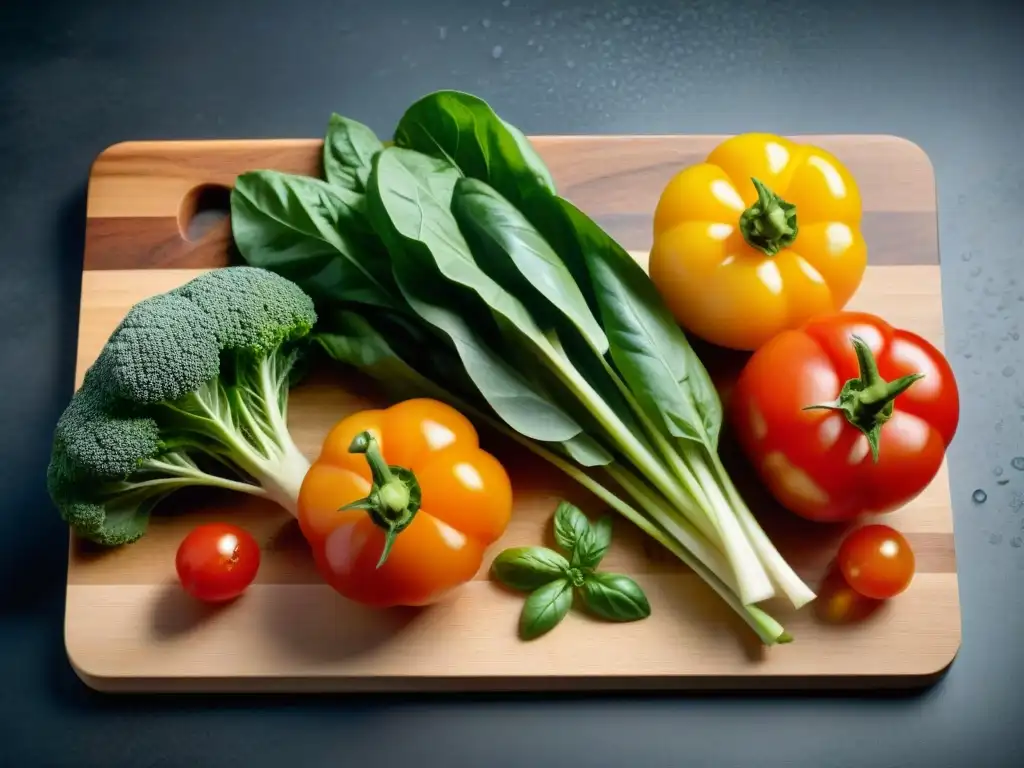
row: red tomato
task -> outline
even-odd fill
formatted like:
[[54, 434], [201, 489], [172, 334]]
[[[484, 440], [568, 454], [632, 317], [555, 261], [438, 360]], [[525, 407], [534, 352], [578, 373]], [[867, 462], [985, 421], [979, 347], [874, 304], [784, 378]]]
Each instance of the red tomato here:
[[901, 593], [909, 586], [915, 572], [915, 556], [906, 539], [897, 531], [887, 525], [875, 524], [862, 527], [849, 534], [840, 547], [837, 558], [837, 562], [845, 580], [852, 589], [863, 596], [878, 600], [891, 598]]
[[477, 433], [467, 418], [441, 401], [414, 398], [382, 410], [366, 410], [342, 419], [326, 437], [321, 453], [303, 480], [298, 501], [298, 524], [311, 547], [318, 570], [327, 583], [346, 598], [374, 607], [419, 606], [436, 602], [479, 572], [485, 550], [503, 534], [512, 513], [511, 481], [499, 461], [479, 447]]
[[180, 582], [187, 592], [198, 599], [209, 602], [223, 602], [239, 596], [254, 580], [260, 564], [260, 549], [255, 539], [245, 530], [231, 524], [213, 523], [196, 527], [184, 539], [179, 546], [176, 557], [176, 568]]
[[958, 389], [949, 363], [935, 347], [909, 331], [895, 329], [879, 318], [866, 313], [842, 312], [816, 318], [801, 328], [780, 333], [753, 354], [741, 372], [729, 402], [730, 420], [741, 447], [770, 491], [786, 508], [814, 521], [846, 521], [863, 514], [892, 512], [918, 495], [934, 479], [957, 428], [959, 416]]

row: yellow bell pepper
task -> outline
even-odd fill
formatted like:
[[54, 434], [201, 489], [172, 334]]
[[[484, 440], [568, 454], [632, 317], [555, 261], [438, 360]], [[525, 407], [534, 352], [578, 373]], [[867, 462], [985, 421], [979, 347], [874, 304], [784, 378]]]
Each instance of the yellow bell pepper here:
[[654, 215], [654, 240], [650, 258], [650, 276], [679, 324], [710, 343], [733, 349], [754, 350], [782, 330], [798, 326], [816, 314], [842, 309], [860, 285], [867, 262], [866, 246], [860, 230], [861, 200], [856, 181], [836, 158], [824, 150], [770, 134], [750, 133], [732, 137], [719, 144], [703, 162], [681, 170], [665, 187]]

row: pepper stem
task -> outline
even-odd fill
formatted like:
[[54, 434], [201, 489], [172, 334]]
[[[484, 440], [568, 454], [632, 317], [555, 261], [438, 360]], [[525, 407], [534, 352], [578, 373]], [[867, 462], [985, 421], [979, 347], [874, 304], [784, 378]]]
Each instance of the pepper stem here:
[[756, 178], [751, 178], [758, 195], [757, 201], [742, 213], [739, 222], [740, 230], [748, 244], [769, 256], [774, 256], [782, 249], [789, 246], [795, 241], [798, 231], [795, 205], [788, 203], [775, 194]]
[[349, 453], [364, 454], [371, 472], [372, 486], [368, 496], [341, 507], [341, 511], [352, 510], [366, 510], [373, 522], [385, 532], [384, 546], [376, 568], [381, 567], [387, 559], [398, 534], [411, 524], [421, 504], [421, 489], [413, 472], [405, 467], [387, 464], [382, 455], [376, 438], [367, 430], [356, 435], [349, 447]]
[[904, 392], [916, 381], [924, 377], [922, 373], [910, 374], [888, 382], [880, 375], [874, 355], [866, 342], [855, 334], [851, 339], [859, 363], [859, 378], [851, 379], [844, 383], [836, 402], [806, 406], [804, 410], [822, 409], [842, 411], [849, 423], [863, 433], [867, 439], [874, 463], [878, 461], [881, 427], [892, 417], [895, 398]]

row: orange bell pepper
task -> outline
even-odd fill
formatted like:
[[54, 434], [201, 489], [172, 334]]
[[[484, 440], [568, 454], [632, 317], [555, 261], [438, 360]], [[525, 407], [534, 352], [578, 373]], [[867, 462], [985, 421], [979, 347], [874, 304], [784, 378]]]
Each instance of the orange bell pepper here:
[[782, 330], [797, 327], [815, 315], [842, 309], [860, 285], [867, 262], [866, 246], [860, 230], [861, 200], [856, 180], [836, 158], [824, 150], [770, 134], [750, 133], [731, 137], [717, 146], [704, 162], [684, 169], [670, 180], [659, 199], [654, 218], [654, 240], [650, 258], [650, 276], [679, 324], [710, 343], [733, 349], [754, 350]]
[[310, 545], [318, 571], [328, 584], [346, 598], [374, 607], [419, 606], [435, 602], [478, 573], [486, 549], [504, 533], [512, 512], [511, 480], [499, 461], [479, 447], [477, 433], [466, 417], [443, 403], [427, 399], [412, 399], [386, 409], [362, 411], [340, 420], [326, 437], [319, 457], [311, 466], [300, 488], [297, 515], [301, 530]]

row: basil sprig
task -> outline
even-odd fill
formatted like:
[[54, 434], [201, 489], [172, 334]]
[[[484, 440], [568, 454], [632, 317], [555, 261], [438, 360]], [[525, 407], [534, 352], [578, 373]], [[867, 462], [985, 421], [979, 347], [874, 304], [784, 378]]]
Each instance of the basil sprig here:
[[519, 632], [523, 640], [538, 638], [557, 626], [568, 613], [577, 597], [588, 612], [602, 619], [621, 622], [640, 620], [650, 615], [650, 605], [640, 586], [626, 575], [595, 571], [611, 545], [612, 521], [610, 516], [601, 517], [593, 525], [579, 508], [563, 500], [557, 508], [554, 517], [554, 536], [556, 544], [562, 552], [539, 546], [509, 548], [499, 554], [492, 563], [491, 573], [499, 582], [512, 589], [529, 593], [520, 615]]

